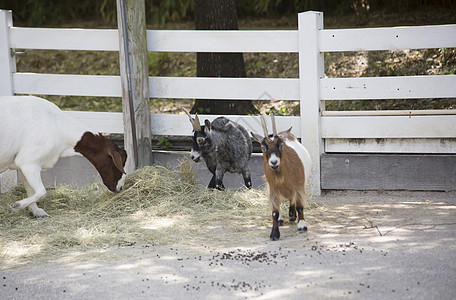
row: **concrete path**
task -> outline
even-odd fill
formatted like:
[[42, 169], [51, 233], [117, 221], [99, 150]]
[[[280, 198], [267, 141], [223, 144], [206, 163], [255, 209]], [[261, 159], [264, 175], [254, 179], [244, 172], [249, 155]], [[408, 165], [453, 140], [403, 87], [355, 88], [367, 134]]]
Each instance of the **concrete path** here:
[[202, 245], [200, 251], [189, 251], [185, 249], [147, 245], [122, 245], [118, 248], [110, 249], [117, 258], [109, 261], [95, 259], [78, 263], [33, 265], [0, 271], [0, 299], [281, 299], [456, 299], [456, 193], [384, 192], [331, 192], [316, 200], [336, 218], [316, 224], [309, 224], [309, 232], [302, 234], [289, 233], [294, 226], [285, 222], [280, 242], [270, 242], [266, 231], [264, 239], [252, 240], [250, 244], [239, 246], [236, 241], [232, 241], [232, 247], [220, 249], [215, 245]]

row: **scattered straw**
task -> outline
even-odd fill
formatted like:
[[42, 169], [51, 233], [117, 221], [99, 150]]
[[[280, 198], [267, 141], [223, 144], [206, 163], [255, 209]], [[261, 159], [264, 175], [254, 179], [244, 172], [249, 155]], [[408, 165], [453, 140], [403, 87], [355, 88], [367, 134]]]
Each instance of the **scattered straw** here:
[[[201, 247], [201, 245], [231, 245], [257, 239], [264, 241], [268, 239], [271, 224], [269, 203], [265, 191], [241, 189], [237, 191], [225, 191], [209, 190], [198, 184], [190, 162], [182, 161], [178, 170], [173, 171], [159, 166], [144, 167], [128, 176], [123, 191], [117, 194], [110, 193], [103, 185], [94, 184], [78, 188], [65, 186], [49, 191], [45, 199], [38, 204], [51, 216], [47, 218], [32, 219], [25, 210], [17, 214], [11, 213], [7, 210], [8, 204], [22, 199], [26, 196], [25, 189], [20, 185], [0, 197], [0, 257], [0, 268], [13, 266], [30, 262], [43, 262], [63, 260], [69, 256], [97, 251], [126, 243], [150, 244], [163, 246], [170, 245], [182, 247]], [[288, 213], [287, 202], [283, 206], [283, 212]]]

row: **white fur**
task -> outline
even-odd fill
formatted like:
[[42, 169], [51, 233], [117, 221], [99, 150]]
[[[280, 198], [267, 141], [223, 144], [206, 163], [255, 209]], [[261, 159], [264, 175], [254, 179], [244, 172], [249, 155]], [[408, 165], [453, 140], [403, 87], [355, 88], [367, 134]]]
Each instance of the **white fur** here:
[[199, 162], [200, 161], [202, 156], [201, 157], [201, 152], [199, 151], [195, 151], [192, 147], [190, 155], [192, 160], [196, 162]]
[[274, 152], [270, 157], [268, 162], [269, 164], [272, 168], [276, 167], [280, 165], [280, 159]]
[[73, 149], [82, 136], [87, 131], [98, 134], [78, 121], [67, 116], [58, 107], [47, 100], [31, 96], [5, 96], [0, 98], [0, 172], [10, 169], [19, 169], [23, 178], [28, 197], [10, 205], [10, 210], [16, 212], [27, 207], [31, 214], [38, 217], [48, 216], [45, 211], [37, 207], [36, 203], [47, 194], [40, 175], [41, 170], [49, 169], [53, 167], [60, 157], [78, 155]]
[[299, 231], [306, 231], [307, 229], [307, 225], [305, 220], [300, 220], [297, 225], [298, 232]]
[[300, 158], [302, 162], [304, 167], [305, 179], [306, 184], [310, 183], [309, 182], [309, 177], [311, 172], [312, 164], [311, 158], [310, 155], [307, 150], [301, 143], [296, 140], [285, 140], [285, 144], [291, 148], [294, 149]]
[[120, 192], [122, 189], [122, 188], [124, 185], [126, 177], [126, 174], [122, 174], [122, 176], [118, 182], [116, 186], [116, 192]]

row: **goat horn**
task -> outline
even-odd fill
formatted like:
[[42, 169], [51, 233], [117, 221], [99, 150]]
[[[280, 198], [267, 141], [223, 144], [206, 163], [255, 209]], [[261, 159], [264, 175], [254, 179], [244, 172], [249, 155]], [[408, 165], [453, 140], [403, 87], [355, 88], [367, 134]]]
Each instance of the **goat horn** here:
[[195, 131], [199, 131], [203, 130], [201, 128], [201, 126], [198, 115], [196, 113], [195, 116], [195, 124], [196, 128], [195, 126]]
[[265, 119], [263, 115], [260, 116], [261, 120], [262, 126], [264, 133], [265, 136], [264, 137], [268, 139], [269, 137], [268, 133]]
[[277, 136], [277, 131], [275, 119], [274, 113], [273, 115], [272, 113], [270, 114], [272, 123], [273, 131], [273, 135], [274, 137]]
[[184, 108], [182, 108], [189, 118], [190, 121], [193, 127], [193, 130], [196, 131], [201, 131], [201, 126], [199, 122], [199, 119], [196, 113], [195, 118], [196, 119], [193, 119], [188, 111], [183, 107]]

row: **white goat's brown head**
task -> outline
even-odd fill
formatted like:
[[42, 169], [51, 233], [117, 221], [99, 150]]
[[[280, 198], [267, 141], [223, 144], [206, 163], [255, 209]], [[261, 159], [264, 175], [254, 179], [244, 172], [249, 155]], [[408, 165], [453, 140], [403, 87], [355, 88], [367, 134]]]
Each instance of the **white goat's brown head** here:
[[266, 124], [265, 118], [261, 115], [261, 121], [264, 133], [264, 136], [251, 132], [253, 138], [260, 143], [263, 154], [264, 159], [268, 164], [271, 169], [275, 170], [279, 169], [282, 156], [282, 150], [285, 143], [285, 140], [290, 133], [291, 129], [291, 126], [288, 130], [277, 133], [277, 130], [274, 116], [275, 115], [271, 114], [271, 118], [273, 130], [273, 134], [269, 135]]

